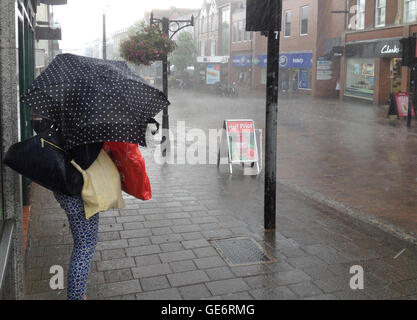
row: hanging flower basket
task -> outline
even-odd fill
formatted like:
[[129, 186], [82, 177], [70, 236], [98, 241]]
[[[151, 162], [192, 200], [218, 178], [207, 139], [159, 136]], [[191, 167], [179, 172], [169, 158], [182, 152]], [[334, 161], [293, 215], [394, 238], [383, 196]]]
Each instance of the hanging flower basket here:
[[149, 65], [156, 61], [161, 60], [175, 49], [176, 43], [163, 34], [158, 27], [153, 25], [149, 26], [142, 24], [136, 34], [131, 36], [120, 44], [120, 52], [122, 58], [137, 65]]

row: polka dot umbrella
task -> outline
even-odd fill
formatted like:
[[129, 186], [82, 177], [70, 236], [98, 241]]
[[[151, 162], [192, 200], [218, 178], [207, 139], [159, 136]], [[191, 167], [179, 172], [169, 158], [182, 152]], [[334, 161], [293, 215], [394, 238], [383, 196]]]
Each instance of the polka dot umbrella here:
[[68, 150], [79, 145], [107, 141], [112, 141], [136, 143], [142, 146], [146, 146], [146, 129], [148, 121], [170, 104], [165, 95], [159, 90], [145, 83], [143, 79], [132, 71], [125, 62], [104, 60], [68, 54], [61, 54], [56, 57], [47, 68], [21, 97], [21, 102], [31, 107], [33, 115], [51, 120], [60, 126], [65, 142], [64, 148]]

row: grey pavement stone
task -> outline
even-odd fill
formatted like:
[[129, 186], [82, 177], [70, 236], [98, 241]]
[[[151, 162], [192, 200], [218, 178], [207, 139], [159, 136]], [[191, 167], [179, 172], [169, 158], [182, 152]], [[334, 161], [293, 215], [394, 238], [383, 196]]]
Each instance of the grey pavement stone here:
[[182, 300], [181, 294], [179, 292], [177, 288], [168, 288], [170, 289], [165, 289], [147, 292], [137, 294], [136, 296], [137, 300]]
[[193, 251], [189, 250], [184, 250], [180, 251], [164, 253], [159, 254], [161, 261], [165, 263], [170, 262], [185, 260], [187, 260], [195, 258]]
[[167, 234], [169, 235], [151, 236], [150, 239], [153, 244], [158, 244], [174, 242], [178, 242], [182, 240], [182, 236], [179, 234]]
[[165, 276], [159, 276], [155, 277], [152, 277], [140, 279], [140, 281], [143, 291], [152, 291], [169, 288], [170, 286], [169, 282]]
[[142, 292], [142, 290], [138, 280], [129, 280], [127, 281], [117, 282], [105, 284], [98, 285], [97, 288], [97, 298], [101, 299], [104, 298], [121, 295], [125, 295], [129, 294]]
[[292, 270], [290, 271], [286, 271], [275, 273], [276, 276], [274, 280], [278, 285], [288, 285], [310, 280], [309, 276], [303, 272], [299, 270]]
[[304, 298], [306, 297], [319, 295], [323, 293], [322, 290], [315, 285], [311, 282], [309, 281], [305, 281], [307, 282], [303, 282], [288, 286], [292, 291], [296, 293], [299, 297]]
[[185, 260], [183, 261], [178, 261], [169, 263], [174, 273], [178, 273], [188, 271], [192, 271], [197, 269], [196, 265], [195, 264], [192, 260]]
[[128, 243], [126, 239], [121, 239], [123, 240], [112, 240], [108, 241], [98, 242], [97, 246], [97, 250], [105, 250], [121, 248], [126, 248], [128, 247]]
[[121, 248], [117, 249], [103, 250], [101, 252], [101, 258], [104, 260], [109, 260], [121, 258], [125, 258], [126, 256], [126, 254], [125, 249]]
[[106, 271], [104, 272], [104, 276], [108, 283], [109, 282], [118, 282], [130, 280], [134, 279], [132, 274], [131, 269], [122, 269], [118, 270], [112, 270]]
[[200, 284], [196, 285], [192, 285], [190, 286], [180, 287], [178, 288], [183, 298], [187, 300], [193, 300], [211, 297], [211, 294], [207, 288], [204, 284]]
[[189, 271], [180, 273], [170, 274], [167, 276], [172, 286], [176, 287], [189, 285], [201, 283], [209, 281], [209, 279], [207, 275], [204, 271], [198, 270], [196, 271]]
[[279, 286], [277, 287], [265, 289], [257, 289], [249, 291], [250, 294], [257, 300], [291, 300], [298, 299], [297, 295], [288, 288], [289, 287], [283, 286]]
[[235, 276], [232, 272], [229, 267], [215, 267], [217, 268], [206, 269], [205, 271], [209, 277], [212, 281], [218, 280], [222, 280], [227, 279], [234, 278]]
[[124, 231], [120, 231], [120, 234], [122, 239], [131, 238], [137, 238], [151, 236], [152, 234], [150, 230], [146, 229], [133, 229], [135, 230]]
[[213, 295], [222, 295], [230, 293], [235, 293], [241, 291], [245, 291], [250, 290], [249, 286], [242, 279], [236, 278], [237, 279], [232, 279], [215, 281], [206, 283], [207, 286], [212, 294]]
[[168, 264], [164, 263], [162, 264], [150, 265], [140, 266], [133, 268], [132, 267], [132, 272], [135, 278], [142, 278], [156, 276], [160, 276], [164, 275], [169, 274], [172, 272]]
[[139, 256], [135, 257], [136, 266], [139, 266], [156, 265], [161, 263], [161, 261], [158, 255], [159, 254], [150, 254], [152, 255]]
[[163, 243], [159, 245], [161, 249], [162, 252], [167, 252], [180, 251], [184, 250], [184, 248], [180, 242], [174, 242], [170, 243]]
[[204, 238], [202, 234], [199, 232], [187, 232], [185, 233], [180, 233], [180, 234], [184, 240], [195, 240], [202, 239]]
[[209, 257], [194, 259], [195, 264], [196, 264], [199, 269], [204, 269], [222, 266], [225, 266], [226, 264], [222, 258], [214, 256], [215, 257]]
[[149, 237], [143, 237], [141, 238], [132, 238], [128, 239], [129, 248], [130, 247], [146, 246], [151, 245], [151, 241], [150, 241]]
[[201, 231], [201, 227], [200, 226], [196, 224], [191, 224], [193, 225], [186, 225], [180, 226], [176, 225], [171, 227], [174, 232], [177, 233], [181, 233], [192, 232]]
[[127, 256], [133, 257], [146, 255], [155, 254], [161, 252], [161, 250], [159, 246], [157, 245], [149, 245], [145, 246], [133, 247], [126, 248], [126, 252]]
[[327, 278], [314, 281], [315, 284], [326, 293], [332, 293], [338, 291], [343, 291], [350, 290], [349, 281], [349, 279], [345, 277], [334, 277], [330, 278]]
[[192, 240], [182, 241], [182, 245], [187, 249], [192, 249], [197, 248], [210, 246], [210, 244], [207, 240], [203, 239], [198, 239], [200, 240]]
[[252, 295], [251, 296], [249, 292], [241, 292], [237, 293], [227, 294], [223, 296], [222, 295], [223, 300], [252, 300], [254, 299]]
[[[194, 254], [195, 253], [197, 257], [201, 258], [208, 257], [217, 256], [219, 255], [217, 251], [212, 247], [201, 247], [203, 248], [199, 248], [193, 249]], [[205, 239], [204, 241], [206, 241]]]
[[152, 235], [156, 236], [161, 235], [172, 234], [172, 230], [168, 227], [162, 227], [160, 228], [153, 228], [151, 229]]
[[128, 268], [135, 266], [135, 262], [133, 258], [129, 257], [125, 258], [121, 258], [110, 260], [101, 261], [97, 262], [97, 265], [98, 271], [103, 271]]
[[143, 229], [144, 227], [144, 226], [142, 222], [130, 222], [128, 223], [123, 223], [122, 226], [122, 230], [123, 230], [129, 231], [128, 230]]

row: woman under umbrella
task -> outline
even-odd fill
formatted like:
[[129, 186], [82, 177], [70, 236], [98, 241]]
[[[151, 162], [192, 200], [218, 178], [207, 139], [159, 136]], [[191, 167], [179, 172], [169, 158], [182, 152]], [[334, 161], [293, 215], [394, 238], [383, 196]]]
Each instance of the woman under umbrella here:
[[[169, 105], [169, 101], [161, 91], [146, 84], [144, 80], [131, 71], [125, 62], [107, 61], [68, 54], [57, 55], [48, 67], [35, 81], [20, 100], [31, 107], [33, 116], [43, 119], [37, 127], [37, 132], [53, 123], [60, 128], [63, 139], [62, 148], [71, 154], [77, 164], [84, 170], [90, 167], [100, 152], [103, 142], [109, 141], [128, 142], [146, 146], [146, 128], [149, 120], [156, 116], [161, 110]], [[98, 238], [99, 214], [86, 219], [82, 195], [70, 196], [54, 191], [55, 197], [67, 214], [74, 243], [68, 274], [67, 294], [69, 300], [79, 300], [86, 299], [87, 281]]]

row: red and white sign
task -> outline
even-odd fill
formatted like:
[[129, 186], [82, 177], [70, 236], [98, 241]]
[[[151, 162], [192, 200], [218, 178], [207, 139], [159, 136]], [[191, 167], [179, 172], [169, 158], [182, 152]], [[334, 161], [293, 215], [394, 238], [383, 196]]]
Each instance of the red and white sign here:
[[[409, 98], [409, 94], [407, 93], [396, 93], [395, 96], [396, 104], [399, 118], [400, 117], [407, 117], [408, 115]], [[414, 107], [413, 109], [412, 107], [412, 116], [415, 117]]]

